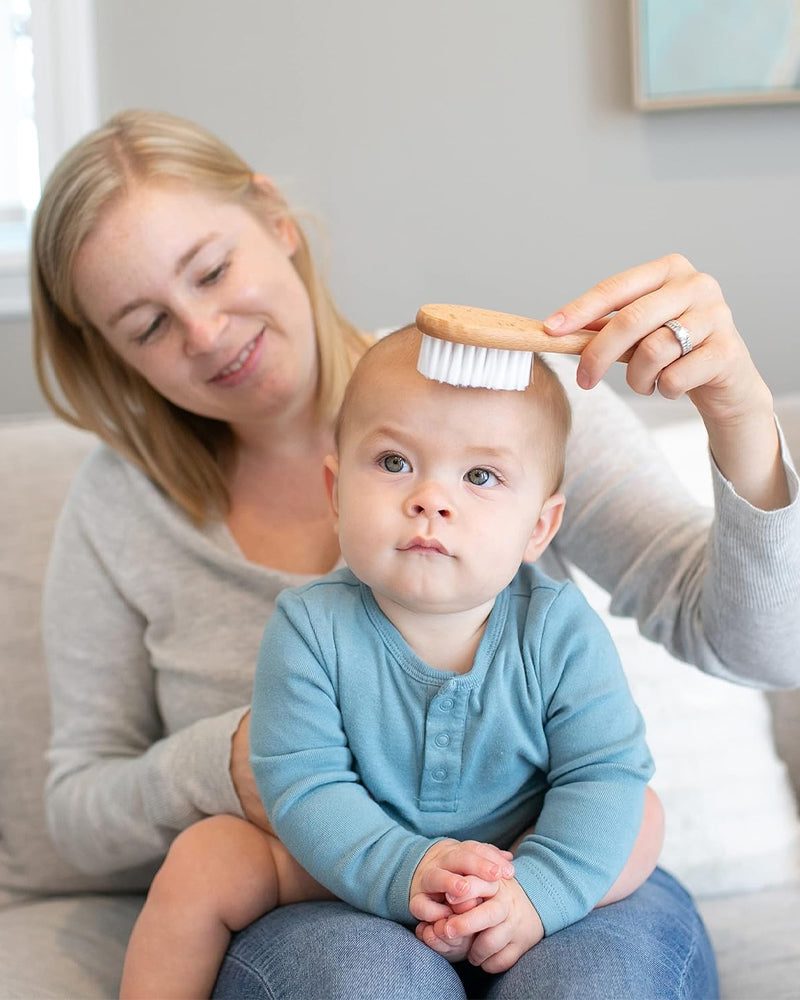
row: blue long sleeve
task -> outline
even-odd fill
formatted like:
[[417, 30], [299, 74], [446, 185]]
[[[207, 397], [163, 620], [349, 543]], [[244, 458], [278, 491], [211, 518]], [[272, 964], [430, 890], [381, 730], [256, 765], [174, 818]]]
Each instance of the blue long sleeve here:
[[645, 784], [653, 770], [639, 718], [609, 636], [573, 586], [553, 583], [531, 567], [524, 567], [495, 603], [471, 671], [462, 675], [438, 671], [421, 662], [378, 608], [371, 594], [346, 569], [281, 597], [264, 635], [257, 668], [251, 724], [252, 762], [256, 780], [277, 834], [307, 870], [340, 897], [367, 911], [408, 922], [408, 893], [415, 868], [430, 845], [442, 836], [487, 841], [505, 847], [536, 821], [536, 833], [524, 841], [515, 863], [518, 879], [550, 933], [585, 915], [607, 891], [626, 861], [640, 824]]

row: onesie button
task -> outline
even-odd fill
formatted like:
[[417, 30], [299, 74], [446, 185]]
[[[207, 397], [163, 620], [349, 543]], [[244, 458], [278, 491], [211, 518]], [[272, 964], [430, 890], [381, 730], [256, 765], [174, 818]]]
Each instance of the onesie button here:
[[440, 782], [445, 780], [447, 777], [447, 770], [442, 767], [433, 770], [432, 775], [433, 780]]
[[451, 711], [454, 706], [454, 702], [452, 698], [443, 698], [439, 703], [439, 707], [441, 711], [446, 712]]
[[446, 733], [441, 733], [435, 737], [435, 743], [438, 747], [442, 748], [448, 746], [450, 742], [450, 736]]

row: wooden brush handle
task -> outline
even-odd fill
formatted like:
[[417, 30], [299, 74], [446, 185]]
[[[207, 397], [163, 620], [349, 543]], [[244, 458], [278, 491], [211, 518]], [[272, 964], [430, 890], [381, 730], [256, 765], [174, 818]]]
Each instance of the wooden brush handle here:
[[[595, 331], [584, 330], [561, 336], [551, 336], [540, 321], [516, 315], [473, 307], [448, 304], [427, 304], [420, 308], [416, 317], [416, 326], [423, 333], [439, 339], [471, 346], [504, 350], [544, 352], [579, 355], [596, 334]], [[628, 362], [633, 352], [631, 348], [617, 360]]]

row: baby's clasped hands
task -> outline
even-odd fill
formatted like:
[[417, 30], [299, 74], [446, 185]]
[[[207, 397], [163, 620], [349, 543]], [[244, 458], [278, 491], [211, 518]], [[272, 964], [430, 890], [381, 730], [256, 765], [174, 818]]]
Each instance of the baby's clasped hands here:
[[[524, 907], [512, 906], [516, 894], [507, 892], [508, 885], [515, 885], [540, 929], [541, 924], [535, 911], [515, 881], [512, 854], [489, 844], [472, 841], [461, 842], [447, 839], [436, 843], [425, 854], [416, 869], [411, 885], [409, 905], [412, 915], [420, 921], [416, 930], [417, 937], [434, 950], [453, 963], [469, 956], [474, 965], [483, 963], [473, 960], [473, 953], [486, 953], [487, 958], [493, 956], [498, 949], [491, 950], [490, 941], [483, 932], [507, 921], [512, 910], [524, 912]], [[499, 906], [487, 907], [488, 903], [498, 897], [502, 900]], [[511, 958], [503, 968], [509, 967], [517, 958]], [[537, 942], [532, 940], [519, 954]], [[504, 940], [502, 949], [510, 943]], [[477, 936], [484, 940], [476, 942]]]

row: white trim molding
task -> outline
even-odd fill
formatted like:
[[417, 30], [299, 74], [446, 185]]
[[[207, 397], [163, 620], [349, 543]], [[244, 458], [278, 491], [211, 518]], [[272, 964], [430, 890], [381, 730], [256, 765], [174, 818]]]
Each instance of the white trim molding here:
[[[94, 10], [94, 0], [31, 0], [31, 36], [33, 41], [35, 110], [39, 153], [40, 176], [43, 183], [62, 154], [82, 136], [99, 123]], [[0, 318], [27, 316], [30, 310], [27, 254], [20, 249], [0, 252]]]
[[39, 146], [40, 175], [43, 183], [61, 155], [83, 135], [98, 124], [98, 108], [94, 11], [94, 0], [31, 0], [31, 28], [34, 56], [35, 105]]

